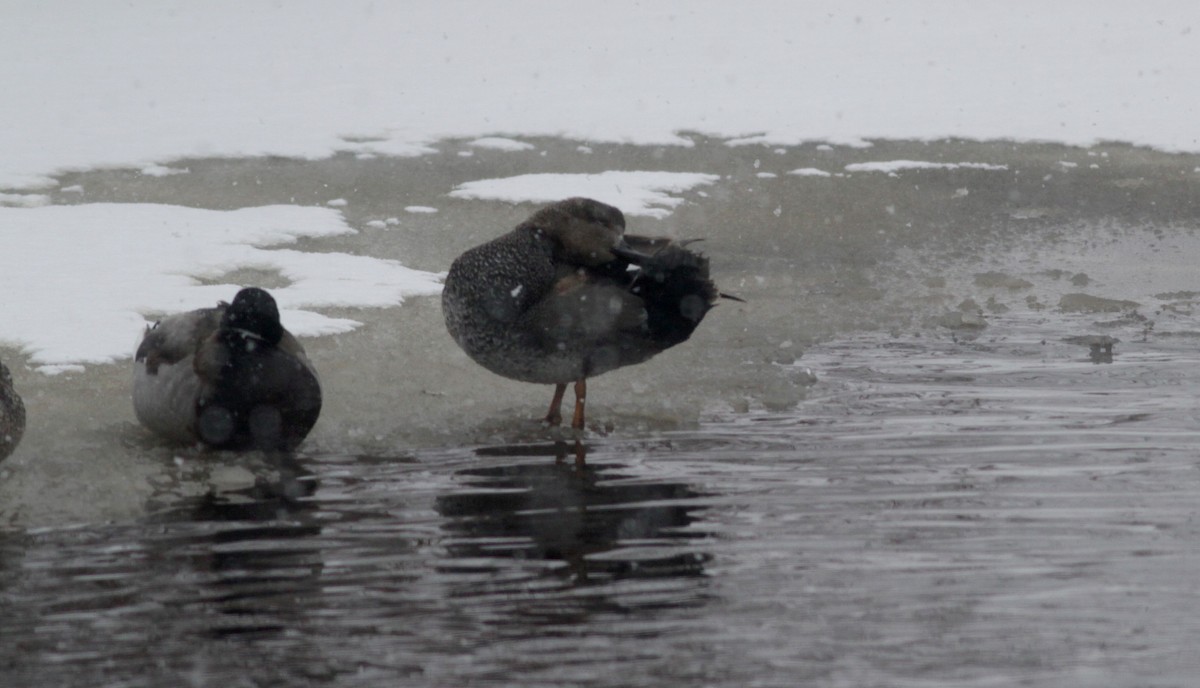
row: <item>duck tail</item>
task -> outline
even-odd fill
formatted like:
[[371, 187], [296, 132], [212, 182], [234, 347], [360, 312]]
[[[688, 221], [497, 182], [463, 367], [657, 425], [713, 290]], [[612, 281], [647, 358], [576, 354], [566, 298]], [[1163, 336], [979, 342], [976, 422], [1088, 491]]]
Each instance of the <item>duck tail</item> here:
[[686, 248], [688, 242], [670, 242], [654, 248], [652, 253], [625, 249], [616, 250], [619, 256], [637, 266], [630, 290], [643, 299], [647, 312], [647, 322], [651, 338], [665, 348], [678, 344], [688, 339], [721, 294], [710, 278], [708, 259], [700, 253]]

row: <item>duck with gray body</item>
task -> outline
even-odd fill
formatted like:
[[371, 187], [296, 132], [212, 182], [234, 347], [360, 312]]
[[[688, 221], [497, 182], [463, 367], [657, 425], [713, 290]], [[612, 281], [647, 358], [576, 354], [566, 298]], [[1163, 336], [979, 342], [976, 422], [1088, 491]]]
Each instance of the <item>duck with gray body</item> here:
[[625, 218], [618, 208], [587, 198], [572, 198], [544, 207], [507, 234], [465, 252], [453, 262], [445, 281], [442, 299], [445, 322], [452, 337], [473, 360], [494, 373], [520, 381], [557, 385], [546, 421], [554, 425], [561, 422], [560, 404], [567, 384], [575, 382], [576, 404], [572, 426], [583, 428], [586, 379], [620, 367], [640, 363], [688, 338], [721, 294], [710, 279], [707, 259], [676, 241], [625, 235]]
[[293, 450], [306, 437], [320, 414], [322, 399], [318, 377], [299, 342], [281, 325], [275, 300], [263, 289], [247, 288], [238, 292], [232, 303], [170, 316], [148, 329], [135, 355], [133, 397], [136, 416], [145, 427], [179, 444], [200, 442], [217, 449], [258, 449], [266, 451]]
[[13, 388], [13, 382], [9, 369], [0, 361], [0, 460], [7, 458], [16, 448], [23, 436], [26, 422], [26, 414], [22, 399]]

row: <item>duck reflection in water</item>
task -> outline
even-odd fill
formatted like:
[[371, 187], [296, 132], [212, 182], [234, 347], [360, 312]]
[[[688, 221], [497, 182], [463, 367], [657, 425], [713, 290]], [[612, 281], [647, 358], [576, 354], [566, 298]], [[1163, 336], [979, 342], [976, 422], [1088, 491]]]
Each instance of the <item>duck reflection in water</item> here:
[[240, 637], [248, 640], [277, 636], [302, 625], [309, 611], [299, 600], [317, 599], [324, 563], [318, 540], [321, 531], [312, 497], [318, 484], [306, 467], [293, 455], [274, 455], [271, 465], [256, 468], [253, 483], [225, 489], [214, 488], [204, 495], [184, 500], [165, 511], [155, 520], [179, 526], [174, 535], [157, 543], [170, 560], [184, 558], [195, 580], [202, 583], [191, 603], [218, 614], [195, 618], [200, 634], [216, 638]]
[[446, 548], [453, 559], [471, 560], [464, 563], [446, 562], [443, 571], [480, 572], [479, 561], [491, 562], [482, 566], [485, 574], [513, 568], [513, 562], [538, 564], [538, 577], [558, 577], [570, 586], [593, 585], [624, 579], [702, 578], [708, 556], [689, 546], [708, 535], [695, 528], [701, 495], [685, 484], [673, 482], [636, 482], [616, 463], [587, 463], [585, 446], [577, 441], [572, 447], [561, 441], [550, 445], [492, 447], [476, 450], [480, 456], [515, 457], [554, 455], [555, 459], [468, 469], [457, 473], [468, 481], [469, 490], [437, 498], [437, 510], [448, 519], [443, 528], [455, 535]]

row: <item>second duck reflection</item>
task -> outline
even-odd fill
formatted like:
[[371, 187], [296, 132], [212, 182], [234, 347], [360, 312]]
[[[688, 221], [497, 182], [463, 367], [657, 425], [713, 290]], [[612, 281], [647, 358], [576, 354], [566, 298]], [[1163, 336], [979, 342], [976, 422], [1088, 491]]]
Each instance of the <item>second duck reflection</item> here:
[[[390, 480], [406, 482], [409, 471], [380, 471], [380, 461], [346, 456], [327, 479], [340, 485], [320, 491], [302, 459], [288, 465], [288, 475], [279, 483], [264, 481], [232, 493], [187, 497], [154, 519], [168, 530], [152, 530], [152, 545], [192, 574], [177, 577], [193, 585], [172, 586], [175, 607], [197, 610], [191, 625], [207, 626], [207, 635], [304, 638], [306, 630], [327, 628], [333, 618], [370, 619], [377, 633], [411, 634], [413, 617], [434, 612], [420, 605], [428, 596], [414, 593], [426, 577], [465, 610], [543, 633], [545, 623], [577, 623], [597, 614], [700, 606], [712, 599], [706, 587], [706, 567], [712, 558], [704, 549], [713, 534], [705, 526], [706, 503], [711, 497], [680, 481], [646, 481], [603, 453], [590, 465], [576, 465], [586, 448], [558, 444], [489, 446], [475, 452], [500, 462], [456, 471], [455, 487], [434, 497], [433, 508], [441, 519], [435, 538], [425, 527], [426, 501], [386, 484]], [[365, 483], [374, 487], [350, 501], [343, 496]], [[432, 568], [422, 550], [438, 552]]]
[[702, 575], [708, 556], [690, 549], [688, 543], [709, 535], [694, 528], [701, 506], [692, 501], [705, 497], [682, 482], [632, 482], [620, 463], [586, 463], [586, 447], [559, 442], [545, 445], [509, 445], [479, 449], [476, 454], [489, 457], [554, 456], [555, 462], [536, 462], [473, 468], [456, 473], [470, 480], [466, 490], [436, 498], [436, 511], [449, 519], [444, 528], [460, 537], [446, 546], [451, 556], [470, 560], [505, 559], [566, 563], [560, 573], [569, 575], [573, 584], [602, 582], [628, 578], [684, 578]]

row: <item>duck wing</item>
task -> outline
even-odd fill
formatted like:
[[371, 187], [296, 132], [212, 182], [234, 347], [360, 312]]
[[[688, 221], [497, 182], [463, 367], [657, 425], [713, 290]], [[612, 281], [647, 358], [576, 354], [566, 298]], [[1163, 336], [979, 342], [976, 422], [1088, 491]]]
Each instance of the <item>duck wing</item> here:
[[580, 269], [559, 278], [550, 290], [528, 308], [521, 316], [522, 323], [535, 333], [547, 347], [580, 348], [626, 336], [645, 334], [647, 315], [645, 305], [640, 297], [630, 291], [627, 284], [589, 270]]
[[145, 365], [146, 372], [151, 375], [156, 375], [161, 364], [174, 364], [195, 353], [199, 345], [213, 334], [219, 326], [224, 305], [213, 308], [201, 309], [169, 316], [156, 323], [147, 330], [135, 354], [135, 360]]
[[709, 261], [704, 255], [687, 247], [691, 242], [626, 236], [626, 246], [613, 249], [613, 253], [630, 266], [631, 283], [628, 290], [643, 302], [647, 315], [647, 326], [653, 339], [664, 349], [687, 340], [721, 294], [710, 278]]

